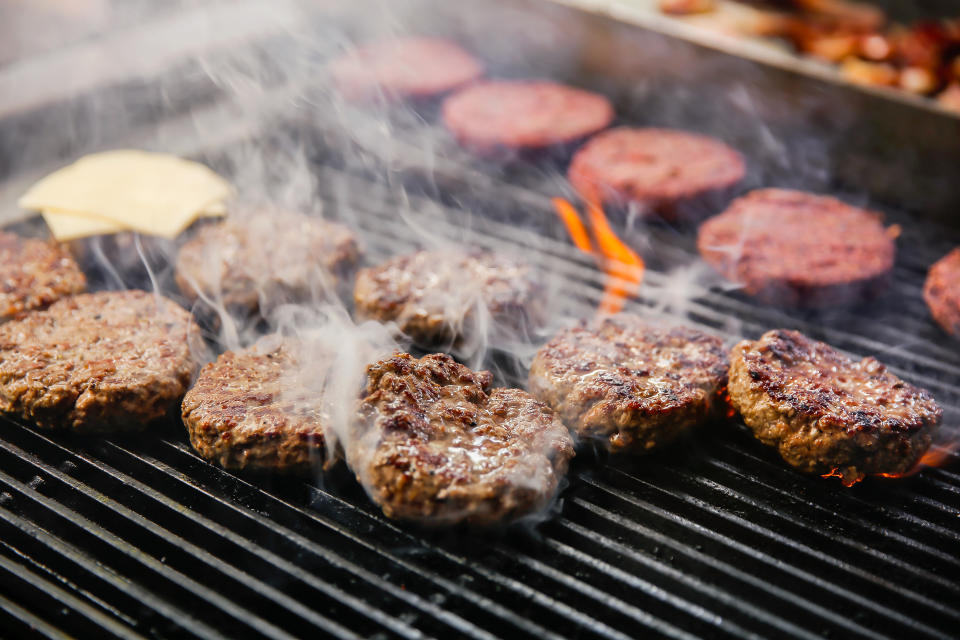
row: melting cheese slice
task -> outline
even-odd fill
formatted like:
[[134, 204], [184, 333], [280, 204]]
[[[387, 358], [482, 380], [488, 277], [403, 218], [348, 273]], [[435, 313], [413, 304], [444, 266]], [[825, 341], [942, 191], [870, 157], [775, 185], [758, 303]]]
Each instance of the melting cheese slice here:
[[[108, 235], [129, 230], [129, 228], [106, 219], [75, 212], [56, 210], [44, 210], [42, 215], [52, 234], [58, 241], [65, 241], [100, 235]], [[226, 215], [226, 207], [220, 202], [200, 212], [199, 217], [220, 217]]]
[[204, 165], [166, 154], [129, 150], [117, 150], [85, 156], [76, 162], [45, 177], [31, 187], [19, 200], [20, 207], [41, 211], [55, 237], [61, 240], [124, 230], [132, 230], [147, 234], [171, 238], [183, 231], [199, 216], [204, 214], [223, 215], [223, 202], [230, 194], [230, 184]]

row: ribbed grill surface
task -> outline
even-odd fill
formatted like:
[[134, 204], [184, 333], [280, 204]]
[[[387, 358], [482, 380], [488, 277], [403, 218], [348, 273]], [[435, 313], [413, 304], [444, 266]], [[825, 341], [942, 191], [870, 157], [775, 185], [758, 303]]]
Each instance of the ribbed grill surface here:
[[[586, 452], [577, 458], [559, 508], [538, 527], [480, 534], [421, 531], [385, 520], [341, 467], [318, 483], [227, 473], [199, 459], [178, 427], [158, 436], [97, 440], [52, 436], [8, 421], [0, 431], [0, 623], [3, 634], [92, 637], [428, 637], [635, 638], [639, 637], [894, 638], [950, 638], [960, 626], [960, 474], [955, 465], [898, 481], [869, 480], [849, 490], [834, 481], [798, 476], [738, 426], [713, 425], [685, 444], [650, 459], [606, 460]], [[945, 408], [945, 434], [956, 438], [960, 403], [960, 350], [929, 321], [919, 294], [925, 268], [948, 247], [912, 228], [905, 233], [892, 291], [903, 303], [834, 314], [828, 322], [754, 304], [736, 295], [699, 291], [683, 306], [689, 321], [734, 339], [789, 325], [855, 353], [874, 354], [900, 375], [931, 390]], [[419, 237], [396, 215], [397, 209], [435, 210], [428, 229], [439, 237], [463, 239], [462, 212], [413, 196], [403, 199], [361, 177], [318, 165], [319, 192], [331, 194], [327, 213], [353, 221], [372, 260], [415, 248]], [[572, 250], [542, 207], [543, 224], [556, 232], [534, 234], [489, 220], [474, 220], [471, 244], [519, 252], [564, 280], [564, 313], [588, 317], [599, 301], [604, 281], [590, 257]], [[660, 265], [691, 261], [691, 239], [664, 228], [652, 228], [650, 264], [641, 297], [627, 308], [655, 316], [674, 282]]]

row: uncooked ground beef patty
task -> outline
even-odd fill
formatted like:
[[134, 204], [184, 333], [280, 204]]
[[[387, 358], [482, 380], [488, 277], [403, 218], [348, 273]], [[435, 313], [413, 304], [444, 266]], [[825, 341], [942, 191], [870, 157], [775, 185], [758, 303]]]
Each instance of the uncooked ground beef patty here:
[[138, 431], [175, 410], [196, 368], [194, 354], [199, 348], [199, 330], [188, 312], [171, 301], [154, 294], [141, 291], [119, 291], [76, 295], [54, 303], [47, 310], [33, 312], [0, 326], [0, 411], [16, 415], [42, 428], [66, 429], [78, 432]]
[[764, 189], [752, 192], [734, 201], [725, 212], [704, 222], [699, 231], [698, 248], [705, 261], [727, 278], [743, 285], [745, 292], [773, 304], [818, 307], [861, 300], [879, 293], [885, 286], [893, 268], [895, 249], [893, 232], [883, 227], [879, 214], [848, 205], [836, 199], [793, 190]]
[[27, 311], [44, 308], [63, 297], [79, 293], [86, 289], [86, 279], [74, 260], [65, 247], [55, 242], [25, 238], [12, 233], [0, 232], [0, 323]]
[[423, 251], [394, 258], [377, 267], [359, 271], [355, 284], [354, 297], [356, 313], [361, 318], [396, 323], [403, 332], [420, 345], [435, 345], [472, 335], [480, 329], [484, 314], [498, 328], [520, 330], [540, 322], [543, 314], [544, 292], [528, 264], [500, 255], [483, 252]]
[[347, 461], [371, 496], [387, 516], [435, 526], [466, 522], [483, 526], [512, 520], [545, 507], [554, 497], [575, 451], [566, 428], [548, 407], [520, 389], [489, 389], [493, 378], [489, 372], [474, 372], [443, 354], [428, 355], [418, 360], [407, 354], [398, 354], [369, 366], [367, 384], [359, 402], [357, 439], [347, 445]]
[[411, 37], [364, 45], [341, 56], [332, 62], [329, 68], [338, 90], [347, 100], [362, 101], [374, 98], [395, 99], [432, 97], [453, 90], [478, 78], [483, 74], [483, 68], [477, 60], [453, 42], [437, 38]]
[[947, 332], [955, 336], [960, 336], [960, 248], [957, 248], [935, 263], [930, 269], [924, 287], [924, 298], [936, 322]]
[[196, 302], [200, 296], [198, 292], [230, 309], [257, 310], [263, 301], [272, 304], [288, 301], [304, 301], [336, 289], [357, 263], [360, 255], [355, 235], [344, 226], [315, 217], [296, 213], [271, 213], [228, 220], [203, 226], [180, 250], [176, 263], [175, 278], [180, 289], [191, 302]]
[[560, 84], [544, 81], [488, 81], [475, 84], [448, 97], [443, 104], [443, 119], [447, 127], [462, 144], [481, 152], [495, 151], [502, 148], [513, 149], [538, 149], [573, 142], [608, 127], [614, 116], [612, 106], [604, 96]]
[[602, 203], [621, 206], [631, 202], [641, 203], [647, 211], [672, 219], [685, 205], [696, 203], [711, 195], [721, 194], [736, 185], [744, 176], [745, 165], [739, 153], [721, 142], [706, 136], [668, 129], [622, 127], [603, 132], [590, 139], [574, 156], [567, 175], [575, 189], [586, 199], [598, 198]]
[[644, 452], [673, 441], [681, 434], [710, 418], [727, 378], [726, 351], [720, 339], [691, 328], [654, 326], [631, 314], [619, 314], [561, 331], [537, 352], [530, 369], [529, 390], [553, 408], [578, 436], [599, 439], [613, 452], [629, 451]]
[[227, 468], [246, 468], [306, 474], [325, 461], [324, 426], [326, 419], [320, 399], [303, 383], [301, 355], [304, 347], [294, 339], [269, 336], [248, 349], [226, 352], [202, 369], [194, 386], [187, 392], [182, 404], [182, 416], [193, 446], [202, 456]]
[[797, 331], [776, 330], [765, 333], [758, 341], [742, 341], [731, 352], [729, 391], [731, 402], [759, 440], [777, 448], [785, 461], [801, 471], [823, 474], [837, 470], [848, 484], [868, 474], [897, 474], [910, 470], [928, 448], [941, 419], [942, 411], [928, 392], [904, 382], [886, 370], [885, 366], [870, 356], [857, 362], [822, 342], [812, 340]]

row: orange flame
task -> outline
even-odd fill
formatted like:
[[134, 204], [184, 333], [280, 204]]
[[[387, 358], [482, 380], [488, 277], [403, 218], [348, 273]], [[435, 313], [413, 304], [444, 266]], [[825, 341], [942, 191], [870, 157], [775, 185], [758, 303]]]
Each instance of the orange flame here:
[[645, 265], [641, 257], [620, 240], [610, 225], [598, 201], [594, 198], [587, 198], [587, 215], [598, 248], [594, 249], [591, 238], [576, 209], [570, 202], [562, 198], [553, 198], [551, 202], [577, 248], [594, 256], [607, 276], [603, 297], [597, 311], [605, 315], [620, 312], [626, 299], [635, 295], [642, 283]]
[[[883, 473], [873, 474], [877, 477], [890, 478], [900, 478], [912, 476], [926, 468], [943, 466], [950, 461], [954, 453], [960, 450], [960, 440], [929, 448], [910, 469], [901, 473]], [[863, 476], [855, 477], [848, 477], [836, 466], [828, 473], [820, 476], [824, 478], [835, 477], [840, 478], [845, 487], [852, 486], [861, 480]]]
[[829, 473], [820, 475], [824, 478], [837, 477], [845, 487], [851, 487], [859, 482], [863, 479], [863, 475], [846, 475], [838, 469], [840, 467], [834, 467]]
[[927, 467], [938, 467], [943, 466], [949, 462], [954, 453], [960, 449], [960, 441], [955, 441], [949, 443], [937, 446], [933, 446], [924, 453], [913, 467], [905, 472], [897, 474], [892, 474], [882, 473], [877, 475], [887, 478], [895, 478], [906, 477], [914, 475]]

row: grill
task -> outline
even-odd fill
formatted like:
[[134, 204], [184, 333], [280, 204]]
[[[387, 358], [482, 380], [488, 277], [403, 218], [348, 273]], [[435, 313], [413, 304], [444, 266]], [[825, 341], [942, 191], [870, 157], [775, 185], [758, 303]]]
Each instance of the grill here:
[[[870, 479], [853, 487], [793, 473], [741, 425], [713, 424], [696, 437], [650, 459], [615, 459], [585, 451], [574, 460], [569, 485], [553, 513], [541, 524], [483, 533], [427, 531], [390, 522], [372, 505], [342, 466], [316, 482], [226, 472], [197, 457], [179, 426], [150, 437], [91, 439], [52, 435], [6, 420], [0, 432], [0, 626], [11, 637], [38, 633], [50, 637], [437, 637], [635, 638], [639, 637], [950, 638], [960, 623], [960, 474], [953, 463], [898, 481]], [[345, 139], [337, 122], [292, 115], [284, 110], [254, 134], [266, 149], [306, 148], [327, 216], [347, 221], [358, 231], [371, 262], [418, 247], [423, 237], [396, 214], [412, 210], [435, 237], [518, 253], [557, 278], [563, 285], [560, 313], [584, 318], [593, 313], [603, 293], [604, 275], [567, 241], [547, 202], [566, 188], [542, 162], [494, 168], [439, 142], [442, 166], [429, 164], [415, 151], [425, 128], [396, 122], [389, 166], [379, 156], [358, 166], [358, 141]], [[671, 307], [679, 267], [696, 262], [691, 231], [619, 220], [616, 225], [627, 242], [642, 249], [648, 265], [640, 296], [626, 308], [651, 317], [677, 318], [735, 340], [778, 327], [794, 327], [852, 353], [875, 355], [907, 380], [930, 389], [944, 408], [943, 439], [960, 438], [960, 353], [931, 322], [920, 295], [926, 268], [956, 241], [954, 232], [891, 209], [889, 219], [903, 225], [897, 266], [887, 299], [859, 309], [814, 313], [787, 312], [685, 280], [692, 293]], [[228, 173], [232, 144], [244, 144], [251, 132], [240, 126], [233, 138], [194, 151], [193, 155]], [[522, 384], [524, 377], [504, 354], [493, 353], [489, 358], [501, 384]], [[363, 114], [350, 114], [352, 125], [364, 125]]]

